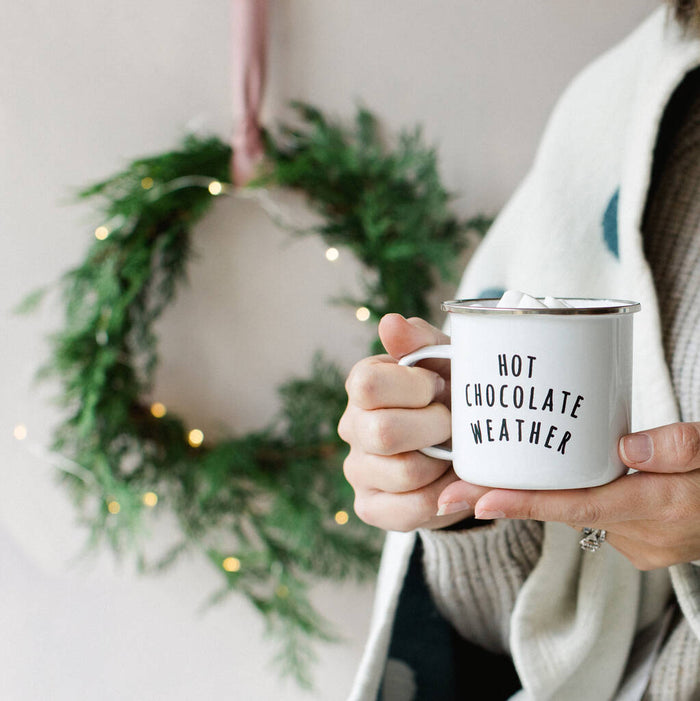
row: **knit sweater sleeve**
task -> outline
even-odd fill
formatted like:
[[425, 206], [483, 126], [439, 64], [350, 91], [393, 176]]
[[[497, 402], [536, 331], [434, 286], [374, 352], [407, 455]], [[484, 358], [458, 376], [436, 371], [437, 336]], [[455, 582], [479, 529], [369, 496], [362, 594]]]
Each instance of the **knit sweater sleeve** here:
[[489, 525], [459, 530], [436, 531], [420, 530], [419, 534], [423, 543], [425, 579], [436, 605], [442, 614], [463, 638], [495, 653], [509, 653], [510, 617], [518, 591], [539, 558], [543, 534], [542, 523], [532, 521], [496, 520]]

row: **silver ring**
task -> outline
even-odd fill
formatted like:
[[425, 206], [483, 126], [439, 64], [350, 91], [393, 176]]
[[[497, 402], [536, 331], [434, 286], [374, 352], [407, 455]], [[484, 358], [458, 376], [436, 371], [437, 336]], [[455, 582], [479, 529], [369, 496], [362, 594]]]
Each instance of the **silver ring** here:
[[605, 541], [606, 539], [606, 530], [602, 529], [594, 529], [586, 527], [582, 529], [583, 537], [580, 539], [579, 544], [582, 550], [588, 552], [596, 552]]

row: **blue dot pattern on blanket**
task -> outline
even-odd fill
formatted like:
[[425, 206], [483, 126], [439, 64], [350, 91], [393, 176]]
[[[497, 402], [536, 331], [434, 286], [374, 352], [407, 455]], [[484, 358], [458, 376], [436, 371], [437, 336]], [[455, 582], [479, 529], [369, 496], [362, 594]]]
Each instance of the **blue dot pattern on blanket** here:
[[618, 241], [618, 215], [619, 187], [613, 194], [607, 206], [603, 215], [602, 223], [604, 240], [607, 247], [616, 258], [619, 258]]
[[477, 298], [482, 299], [500, 298], [505, 291], [505, 288], [499, 287], [489, 287], [484, 289], [478, 294]]

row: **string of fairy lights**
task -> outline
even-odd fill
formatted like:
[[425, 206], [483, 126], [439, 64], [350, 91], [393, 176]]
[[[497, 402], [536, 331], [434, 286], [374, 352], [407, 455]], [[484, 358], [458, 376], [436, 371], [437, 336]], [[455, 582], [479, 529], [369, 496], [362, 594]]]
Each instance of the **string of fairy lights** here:
[[[153, 178], [146, 176], [140, 180], [141, 187], [155, 199], [162, 196], [187, 187], [205, 187], [213, 197], [231, 193], [231, 189], [228, 185], [217, 180], [198, 176], [188, 176], [175, 179], [166, 183], [156, 185]], [[78, 477], [84, 481], [95, 481], [88, 469], [63, 456], [59, 456], [61, 463], [56, 462], [56, 455], [31, 441], [27, 424], [19, 422], [14, 425], [12, 433], [15, 440], [27, 447], [28, 451], [54, 464], [56, 468]], [[254, 193], [237, 190], [233, 191], [234, 196], [245, 198], [255, 197], [272, 221], [278, 224], [285, 220], [287, 228], [290, 228], [288, 218], [283, 215], [281, 210], [265, 189], [258, 189]], [[95, 227], [94, 236], [99, 241], [107, 240], [116, 227], [125, 225], [123, 221], [112, 220]], [[205, 439], [203, 430], [195, 427], [189, 430], [187, 436], [188, 444], [195, 449], [203, 446]], [[239, 572], [242, 565], [240, 559], [232, 555], [227, 555], [221, 562], [222, 569], [229, 573]], [[154, 400], [149, 407], [151, 415], [157, 419], [165, 417], [168, 410], [164, 403]], [[155, 491], [145, 491], [141, 498], [145, 507], [152, 509], [159, 503], [159, 497]], [[105, 497], [107, 511], [115, 517], [121, 512], [121, 506], [118, 500], [110, 496]], [[367, 322], [372, 314], [367, 307], [361, 306], [355, 309], [355, 318], [360, 322]], [[330, 246], [325, 251], [325, 259], [330, 263], [336, 263], [340, 258], [340, 251], [335, 247]], [[335, 523], [341, 526], [349, 523], [349, 514], [343, 509], [334, 514]], [[280, 585], [275, 594], [281, 598], [288, 596], [289, 592], [285, 585]], [[96, 340], [101, 345], [107, 342], [107, 337], [101, 339], [99, 331]]]

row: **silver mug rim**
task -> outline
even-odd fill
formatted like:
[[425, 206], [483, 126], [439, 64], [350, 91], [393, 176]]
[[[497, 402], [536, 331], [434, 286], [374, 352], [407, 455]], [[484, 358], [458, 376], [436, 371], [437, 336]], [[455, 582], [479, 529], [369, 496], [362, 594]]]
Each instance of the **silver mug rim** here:
[[[563, 308], [521, 308], [486, 306], [485, 303], [492, 302], [498, 302], [500, 298], [484, 298], [460, 299], [444, 301], [441, 306], [442, 311], [465, 314], [535, 315], [570, 316], [578, 316], [630, 314], [640, 311], [642, 305], [636, 301], [601, 298], [587, 298], [561, 297], [562, 301], [571, 303], [575, 306]], [[596, 306], [579, 306], [587, 302], [597, 302]], [[540, 301], [544, 299], [540, 297]]]

